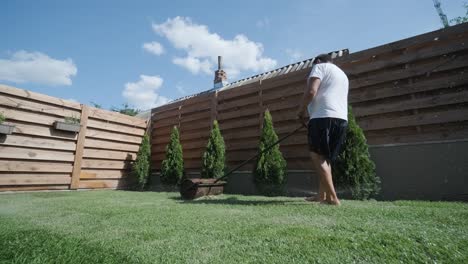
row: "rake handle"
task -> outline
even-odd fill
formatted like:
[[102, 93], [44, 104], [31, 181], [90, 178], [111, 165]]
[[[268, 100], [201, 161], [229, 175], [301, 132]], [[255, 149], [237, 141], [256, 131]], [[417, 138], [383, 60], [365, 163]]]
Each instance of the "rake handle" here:
[[258, 153], [254, 156], [246, 160], [236, 167], [228, 172], [223, 176], [217, 179], [214, 183], [216, 183], [221, 180], [224, 179], [235, 171], [237, 170], [252, 160], [256, 158], [262, 154], [268, 151], [281, 142], [287, 138], [291, 136], [297, 132], [304, 127], [307, 128], [307, 126], [303, 123], [301, 121], [301, 126], [295, 129], [295, 130], [281, 138], [271, 145], [262, 151]]

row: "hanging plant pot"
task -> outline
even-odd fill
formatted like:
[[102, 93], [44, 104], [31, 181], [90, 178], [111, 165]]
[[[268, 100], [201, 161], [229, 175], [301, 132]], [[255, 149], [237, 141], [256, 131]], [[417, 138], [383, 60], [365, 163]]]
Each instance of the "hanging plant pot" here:
[[0, 124], [0, 134], [9, 135], [13, 133], [15, 127], [14, 125]]
[[77, 133], [80, 131], [80, 127], [81, 127], [79, 123], [69, 123], [60, 121], [56, 121], [54, 124], [55, 129], [65, 131]]

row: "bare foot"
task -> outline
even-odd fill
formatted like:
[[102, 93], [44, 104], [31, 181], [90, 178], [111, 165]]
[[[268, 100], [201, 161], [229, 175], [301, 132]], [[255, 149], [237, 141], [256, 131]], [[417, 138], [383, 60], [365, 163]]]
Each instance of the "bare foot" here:
[[319, 196], [312, 196], [308, 197], [305, 197], [304, 200], [310, 202], [321, 202]]

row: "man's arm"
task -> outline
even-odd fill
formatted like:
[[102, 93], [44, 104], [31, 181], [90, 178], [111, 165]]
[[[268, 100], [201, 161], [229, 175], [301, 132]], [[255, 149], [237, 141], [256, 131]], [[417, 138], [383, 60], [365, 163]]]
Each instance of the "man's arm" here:
[[304, 90], [304, 92], [302, 100], [297, 112], [297, 117], [301, 120], [305, 118], [305, 112], [308, 105], [313, 99], [317, 93], [318, 90], [320, 86], [321, 81], [320, 79], [315, 77], [311, 77], [309, 80], [311, 81], [306, 86]]

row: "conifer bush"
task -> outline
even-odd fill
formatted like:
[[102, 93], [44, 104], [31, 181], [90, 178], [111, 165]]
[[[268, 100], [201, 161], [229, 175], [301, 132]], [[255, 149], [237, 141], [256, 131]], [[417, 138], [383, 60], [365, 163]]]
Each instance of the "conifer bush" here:
[[[280, 195], [284, 194], [284, 189], [286, 182], [286, 162], [281, 152], [278, 144], [258, 157], [253, 172], [253, 176], [254, 182], [259, 192], [265, 195], [270, 196]], [[272, 119], [270, 112], [266, 109], [264, 116], [263, 127], [258, 151], [262, 152], [277, 141], [278, 141], [278, 137], [274, 129]]]
[[150, 173], [150, 164], [151, 154], [149, 137], [146, 133], [143, 137], [135, 162], [133, 163], [132, 170], [133, 174], [137, 177], [137, 189], [143, 190], [147, 184]]
[[0, 112], [0, 124], [2, 124], [6, 119], [7, 118], [3, 115], [4, 114]]
[[213, 125], [207, 145], [204, 153], [202, 159], [202, 165], [201, 178], [218, 178], [223, 176], [225, 169], [225, 144], [217, 121], [214, 119]]
[[352, 113], [351, 107], [348, 108], [348, 126], [346, 136], [346, 140], [343, 147], [343, 150], [338, 157], [333, 167], [333, 171], [334, 179], [338, 188], [350, 189], [353, 199], [367, 199], [377, 194], [380, 190], [380, 180], [376, 175], [374, 162], [370, 158], [369, 150], [365, 136], [362, 129], [358, 125]]
[[169, 185], [174, 185], [179, 184], [184, 176], [184, 171], [183, 154], [182, 147], [180, 143], [180, 139], [179, 132], [175, 125], [170, 135], [170, 141], [166, 147], [166, 154], [165, 158], [162, 162], [161, 169], [161, 183]]

